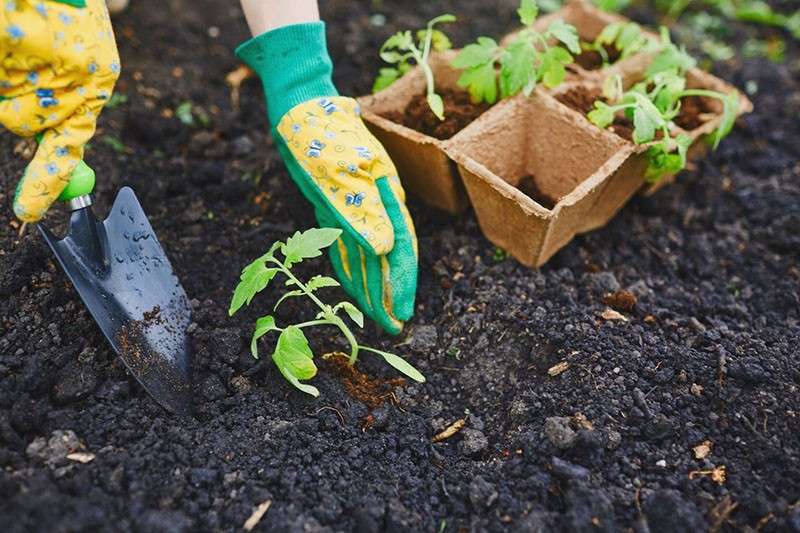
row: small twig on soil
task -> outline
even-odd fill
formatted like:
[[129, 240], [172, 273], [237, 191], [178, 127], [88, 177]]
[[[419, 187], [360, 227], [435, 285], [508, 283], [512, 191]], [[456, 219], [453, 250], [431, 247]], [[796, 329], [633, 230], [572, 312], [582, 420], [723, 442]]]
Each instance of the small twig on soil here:
[[455, 421], [443, 431], [432, 438], [431, 441], [435, 443], [442, 441], [451, 437], [460, 431], [464, 426], [467, 420], [462, 418]]
[[337, 414], [342, 426], [342, 427], [346, 427], [346, 423], [344, 418], [340, 411], [330, 406], [324, 406], [315, 412], [315, 415], [319, 414], [322, 410], [331, 410], [335, 412]]
[[18, 237], [20, 240], [23, 236], [28, 226], [28, 222], [24, 222], [21, 226], [18, 233]]
[[267, 500], [256, 507], [251, 515], [244, 524], [243, 527], [245, 531], [251, 531], [255, 528], [266, 513], [270, 507], [272, 502], [271, 500]]
[[725, 496], [711, 511], [711, 515], [715, 518], [715, 522], [710, 531], [714, 533], [718, 532], [728, 520], [731, 513], [738, 507], [738, 503], [732, 502], [731, 496]]
[[241, 65], [234, 70], [228, 73], [225, 78], [226, 84], [231, 87], [231, 103], [234, 114], [238, 115], [240, 113], [239, 92], [242, 83], [247, 80], [256, 76], [253, 70], [249, 67], [245, 65]]

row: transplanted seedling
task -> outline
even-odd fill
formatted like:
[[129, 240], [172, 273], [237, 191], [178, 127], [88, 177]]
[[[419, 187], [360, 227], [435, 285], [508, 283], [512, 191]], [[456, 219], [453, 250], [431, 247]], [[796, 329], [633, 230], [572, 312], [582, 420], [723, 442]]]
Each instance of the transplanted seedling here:
[[736, 89], [727, 94], [709, 90], [686, 88], [686, 72], [695, 66], [695, 60], [670, 40], [668, 29], [661, 27], [660, 50], [645, 73], [645, 79], [624, 92], [619, 74], [613, 75], [607, 79], [604, 88], [604, 96], [615, 104], [610, 105], [602, 101], [595, 101], [595, 109], [588, 113], [589, 120], [600, 127], [605, 127], [613, 123], [616, 113], [622, 112], [634, 121], [633, 141], [639, 145], [654, 141], [658, 131], [662, 134], [661, 140], [650, 147], [647, 153], [648, 161], [647, 181], [655, 182], [665, 175], [677, 172], [685, 168], [687, 154], [693, 138], [683, 133], [672, 138], [673, 120], [680, 113], [681, 99], [691, 96], [719, 99], [723, 104], [722, 119], [712, 138], [713, 149], [717, 148], [720, 142], [731, 130], [735, 122], [739, 96]]
[[[467, 45], [452, 62], [452, 67], [464, 70], [457, 82], [459, 86], [468, 88], [473, 100], [493, 103], [498, 99], [498, 86], [500, 99], [522, 92], [528, 97], [539, 81], [549, 88], [557, 86], [564, 80], [566, 73], [565, 65], [573, 61], [572, 53], [579, 54], [581, 50], [576, 28], [560, 19], [553, 20], [542, 34], [533, 28], [539, 12], [535, 0], [522, 0], [518, 13], [524, 27], [507, 47], [501, 46], [493, 38], [479, 37], [476, 43]], [[566, 48], [553, 43], [554, 40], [564, 44]]]
[[607, 24], [592, 43], [582, 43], [582, 49], [589, 51], [595, 51], [601, 56], [604, 68], [610, 63], [606, 47], [614, 47], [619, 54], [619, 60], [629, 57], [641, 52], [648, 53], [656, 52], [659, 48], [659, 43], [647, 37], [642, 31], [641, 26], [634, 22], [620, 22]]
[[451, 48], [451, 41], [442, 31], [433, 28], [435, 24], [455, 21], [456, 17], [450, 14], [444, 14], [429, 21], [426, 28], [416, 32], [416, 42], [410, 30], [402, 31], [391, 36], [383, 45], [380, 50], [380, 57], [386, 62], [396, 66], [381, 68], [373, 86], [373, 92], [377, 92], [386, 88], [412, 68], [411, 59], [422, 68], [425, 74], [426, 82], [426, 97], [428, 104], [432, 111], [440, 120], [444, 120], [444, 104], [440, 95], [435, 92], [435, 82], [433, 72], [428, 62], [431, 49], [438, 51], [443, 51]]
[[[363, 327], [364, 316], [352, 303], [344, 301], [332, 306], [321, 301], [315, 293], [318, 289], [340, 285], [334, 278], [318, 275], [304, 283], [291, 272], [292, 266], [306, 259], [320, 256], [323, 250], [335, 242], [341, 233], [339, 229], [323, 229], [313, 228], [303, 232], [297, 232], [285, 242], [275, 242], [268, 251], [243, 270], [229, 309], [229, 315], [233, 315], [244, 305], [249, 305], [255, 295], [264, 290], [277, 274], [283, 274], [287, 279], [284, 285], [295, 288], [283, 294], [273, 308], [273, 313], [287, 298], [306, 297], [320, 309], [315, 319], [279, 328], [272, 314], [258, 318], [251, 342], [251, 352], [255, 358], [259, 357], [258, 340], [272, 330], [280, 333], [271, 357], [284, 377], [298, 389], [315, 397], [320, 396], [317, 387], [300, 382], [316, 376], [317, 368], [303, 330], [307, 327], [329, 325], [338, 327], [351, 346], [349, 361], [350, 366], [356, 362], [359, 351], [363, 350], [379, 354], [393, 367], [415, 381], [425, 382], [424, 376], [410, 364], [397, 355], [358, 344], [355, 337], [340, 315], [342, 311], [359, 327]], [[275, 256], [279, 252], [283, 256], [282, 260]]]

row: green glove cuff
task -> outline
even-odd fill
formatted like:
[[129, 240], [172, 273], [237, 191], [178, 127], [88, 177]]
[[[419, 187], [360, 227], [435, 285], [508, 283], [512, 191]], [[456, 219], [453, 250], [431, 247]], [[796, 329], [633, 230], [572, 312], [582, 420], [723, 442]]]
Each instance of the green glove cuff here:
[[325, 25], [322, 21], [286, 26], [272, 30], [251, 39], [237, 48], [236, 53], [237, 57], [250, 66], [261, 78], [265, 94], [269, 121], [274, 127], [285, 113], [297, 105], [316, 97], [331, 96], [338, 96], [338, 92], [331, 81], [332, 63], [327, 50], [325, 31]]

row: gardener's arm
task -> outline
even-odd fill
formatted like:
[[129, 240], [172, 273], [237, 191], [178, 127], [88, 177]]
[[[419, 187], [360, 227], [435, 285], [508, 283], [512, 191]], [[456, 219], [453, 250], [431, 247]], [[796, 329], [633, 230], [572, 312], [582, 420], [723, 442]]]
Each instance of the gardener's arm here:
[[237, 56], [253, 68], [262, 80], [273, 136], [291, 176], [313, 206], [320, 226], [343, 229], [342, 237], [330, 249], [331, 260], [339, 281], [366, 314], [391, 333], [398, 333], [413, 312], [417, 278], [417, 242], [412, 221], [405, 205], [405, 195], [393, 164], [382, 146], [364, 126], [356, 100], [339, 96], [331, 80], [332, 66], [327, 49], [324, 23], [320, 22], [316, 0], [285, 1], [241, 0], [253, 37], [237, 49]]

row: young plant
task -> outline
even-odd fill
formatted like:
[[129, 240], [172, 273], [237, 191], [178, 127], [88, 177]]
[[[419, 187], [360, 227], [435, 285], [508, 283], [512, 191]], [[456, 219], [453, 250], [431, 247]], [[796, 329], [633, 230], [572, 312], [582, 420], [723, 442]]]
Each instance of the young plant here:
[[719, 99], [723, 104], [722, 119], [713, 137], [713, 149], [717, 148], [720, 142], [730, 131], [734, 125], [738, 103], [738, 92], [734, 90], [727, 94], [709, 90], [686, 88], [686, 72], [695, 65], [695, 60], [682, 49], [672, 43], [666, 28], [662, 28], [660, 50], [646, 71], [644, 80], [623, 91], [621, 78], [616, 74], [607, 79], [604, 88], [604, 97], [615, 104], [610, 105], [602, 101], [595, 101], [595, 109], [588, 113], [589, 120], [600, 127], [606, 127], [614, 121], [616, 114], [621, 112], [634, 121], [633, 141], [638, 144], [650, 143], [655, 139], [657, 132], [661, 132], [661, 140], [650, 147], [647, 153], [649, 161], [647, 176], [648, 181], [655, 182], [666, 174], [676, 173], [685, 167], [688, 149], [692, 141], [690, 136], [683, 134], [672, 137], [673, 119], [678, 116], [682, 99], [691, 96]]
[[[479, 37], [476, 43], [467, 45], [452, 62], [452, 67], [463, 70], [457, 83], [461, 87], [466, 87], [475, 101], [497, 102], [499, 84], [499, 98], [505, 98], [521, 92], [528, 97], [540, 80], [548, 89], [557, 86], [564, 80], [566, 73], [564, 65], [573, 61], [572, 53], [578, 54], [581, 50], [576, 28], [560, 19], [553, 20], [542, 34], [533, 28], [539, 12], [535, 0], [522, 0], [518, 13], [524, 27], [510, 44], [505, 48], [489, 37]], [[556, 44], [552, 44], [554, 40], [564, 44], [566, 48]]]
[[610, 63], [608, 55], [607, 48], [613, 46], [619, 53], [619, 59], [624, 59], [641, 52], [652, 53], [657, 49], [658, 43], [645, 36], [640, 25], [634, 22], [616, 22], [605, 26], [592, 43], [582, 43], [582, 50], [597, 52], [602, 57], [604, 67]]
[[445, 14], [435, 18], [428, 22], [426, 29], [420, 30], [416, 33], [416, 43], [411, 31], [401, 31], [391, 36], [383, 45], [380, 50], [380, 57], [386, 62], [396, 66], [381, 68], [373, 86], [373, 92], [377, 92], [389, 86], [410, 69], [412, 60], [422, 68], [425, 74], [426, 82], [426, 100], [432, 111], [440, 120], [444, 120], [444, 106], [441, 96], [435, 92], [435, 82], [433, 73], [428, 61], [431, 49], [438, 51], [446, 50], [451, 48], [451, 41], [442, 31], [433, 28], [435, 24], [456, 21], [456, 16]]
[[[287, 298], [306, 297], [320, 309], [315, 319], [283, 327], [277, 326], [274, 316], [268, 315], [258, 318], [250, 346], [253, 357], [258, 358], [258, 340], [271, 331], [279, 332], [272, 358], [279, 370], [290, 383], [300, 390], [315, 397], [320, 396], [317, 387], [300, 382], [313, 378], [317, 372], [304, 330], [309, 327], [328, 325], [338, 327], [351, 346], [349, 365], [356, 362], [359, 351], [363, 350], [381, 355], [388, 364], [415, 381], [425, 382], [424, 376], [410, 364], [396, 355], [358, 344], [354, 335], [339, 313], [343, 311], [358, 327], [363, 327], [364, 316], [352, 303], [344, 301], [332, 306], [323, 302], [315, 293], [318, 289], [340, 285], [334, 278], [318, 275], [304, 283], [291, 272], [292, 266], [306, 259], [320, 256], [322, 250], [335, 242], [341, 233], [339, 229], [321, 229], [313, 228], [303, 232], [297, 232], [285, 242], [275, 242], [266, 253], [244, 268], [230, 304], [229, 315], [233, 315], [244, 305], [249, 305], [255, 295], [264, 290], [277, 274], [286, 276], [285, 286], [294, 288], [283, 294], [273, 307], [273, 313]], [[275, 255], [279, 252], [283, 257], [282, 261]]]

